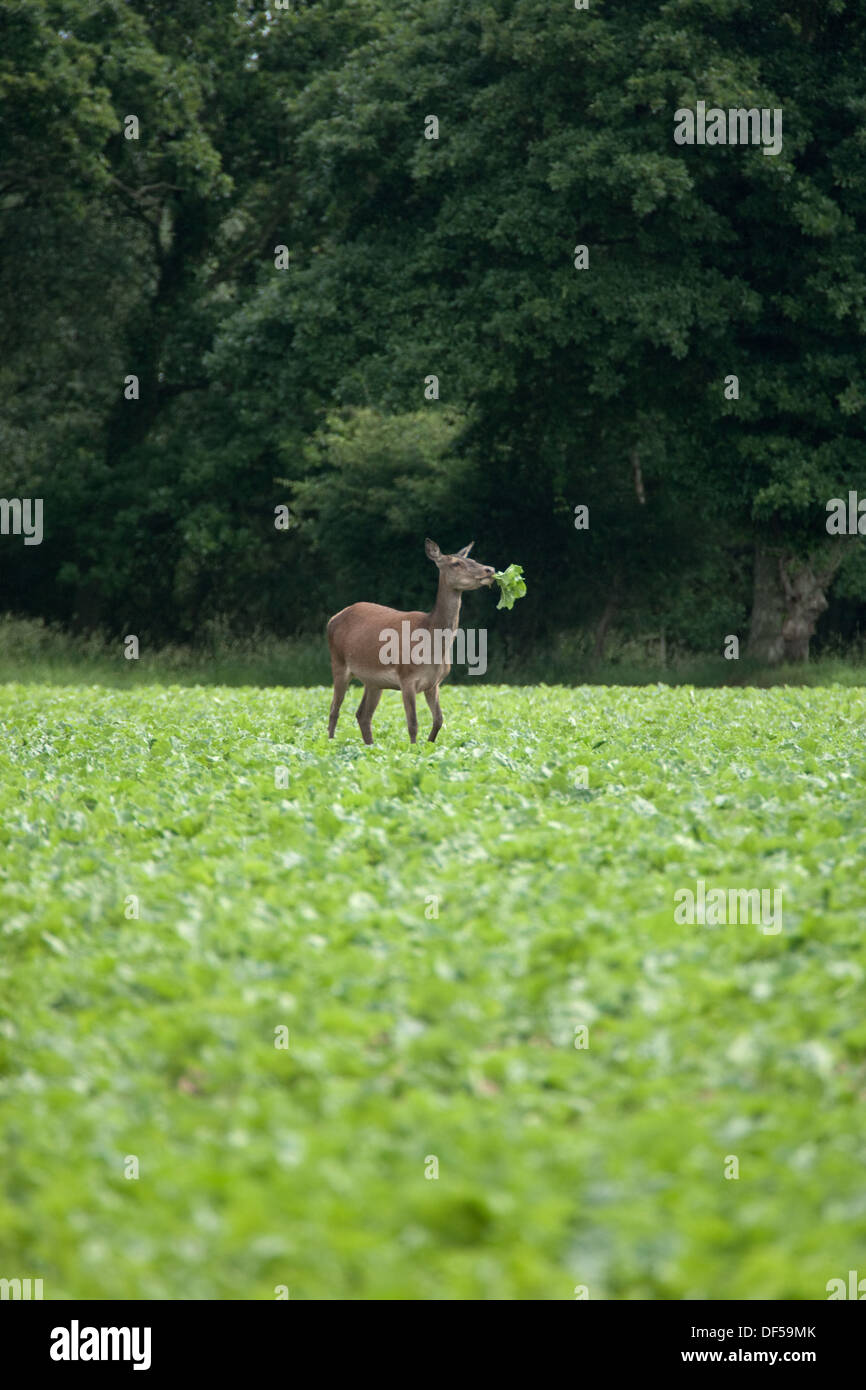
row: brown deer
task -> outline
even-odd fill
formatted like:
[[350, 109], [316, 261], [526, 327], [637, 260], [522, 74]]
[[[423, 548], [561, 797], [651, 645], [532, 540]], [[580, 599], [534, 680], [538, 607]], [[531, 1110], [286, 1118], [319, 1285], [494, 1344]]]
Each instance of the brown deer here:
[[[371, 721], [384, 689], [401, 689], [410, 740], [414, 745], [417, 734], [416, 693], [424, 692], [433, 718], [429, 741], [434, 741], [443, 722], [439, 701], [439, 684], [450, 673], [450, 641], [458, 627], [462, 592], [492, 585], [495, 570], [468, 557], [474, 541], [456, 553], [444, 556], [436, 543], [427, 538], [424, 550], [440, 571], [436, 601], [431, 612], [404, 611], [361, 601], [341, 610], [329, 620], [327, 627], [334, 686], [329, 722], [329, 737], [333, 739], [342, 702], [353, 675], [364, 684], [364, 693], [356, 715], [365, 744], [373, 744]], [[393, 632], [405, 638], [397, 661], [392, 659], [394, 652], [387, 639]], [[413, 651], [422, 655], [413, 658]]]

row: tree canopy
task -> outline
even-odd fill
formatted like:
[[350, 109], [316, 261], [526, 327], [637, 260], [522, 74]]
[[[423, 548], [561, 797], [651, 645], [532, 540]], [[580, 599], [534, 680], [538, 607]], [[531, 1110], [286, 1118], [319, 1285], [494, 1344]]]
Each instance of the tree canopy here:
[[[853, 637], [866, 610], [866, 559], [856, 537], [827, 534], [827, 502], [866, 488], [863, 433], [866, 282], [863, 206], [866, 189], [866, 5], [859, 0], [804, 1], [770, 12], [746, 0], [592, 0], [585, 10], [543, 0], [295, 0], [291, 7], [107, 0], [9, 0], [0, 16], [0, 304], [5, 344], [0, 373], [0, 494], [45, 499], [45, 541], [38, 548], [0, 537], [4, 607], [114, 632], [127, 624], [158, 637], [193, 638], [210, 616], [287, 633], [317, 630], [330, 611], [361, 598], [422, 603], [431, 582], [422, 541], [430, 533], [447, 549], [476, 539], [479, 555], [500, 567], [519, 560], [530, 582], [527, 597], [507, 619], [513, 636], [536, 643], [563, 629], [662, 629], [690, 648], [720, 650], [725, 633], [740, 632], [769, 660], [803, 653], [828, 595], [821, 631]], [[697, 107], [780, 111], [782, 146], [676, 143], [675, 111]]]

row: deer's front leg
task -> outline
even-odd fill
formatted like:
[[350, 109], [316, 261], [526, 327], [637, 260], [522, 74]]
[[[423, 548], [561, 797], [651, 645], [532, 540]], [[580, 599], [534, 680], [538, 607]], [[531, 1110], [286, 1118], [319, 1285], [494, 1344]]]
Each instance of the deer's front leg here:
[[407, 682], [402, 688], [402, 695], [410, 741], [413, 745], [416, 741], [418, 724], [417, 723], [416, 698], [414, 686]]

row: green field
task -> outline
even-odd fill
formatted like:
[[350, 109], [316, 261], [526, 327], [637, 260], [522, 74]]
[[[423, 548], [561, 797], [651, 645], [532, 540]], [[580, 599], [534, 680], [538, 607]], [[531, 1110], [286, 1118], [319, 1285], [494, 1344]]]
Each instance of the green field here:
[[[400, 699], [383, 698], [370, 750], [361, 745], [350, 691], [334, 744], [325, 738], [330, 691], [157, 687], [118, 690], [13, 684], [1, 687], [0, 904], [2, 939], [0, 1276], [43, 1278], [45, 1298], [271, 1299], [285, 1285], [292, 1299], [572, 1299], [579, 1284], [594, 1298], [824, 1299], [827, 1280], [866, 1268], [862, 1113], [865, 1090], [866, 689], [445, 688], [439, 743], [408, 747]], [[677, 925], [673, 894], [703, 879], [709, 887], [781, 889], [784, 927]]]

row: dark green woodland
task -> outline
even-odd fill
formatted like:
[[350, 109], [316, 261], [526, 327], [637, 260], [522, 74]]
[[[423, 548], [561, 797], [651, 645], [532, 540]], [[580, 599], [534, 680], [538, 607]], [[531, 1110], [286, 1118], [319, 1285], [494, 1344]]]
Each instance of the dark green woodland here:
[[[729, 634], [765, 665], [861, 650], [866, 614], [866, 541], [827, 530], [833, 498], [866, 527], [866, 229], [866, 5], [859, 0], [762, 6], [751, 0], [595, 0], [583, 11], [559, 0], [292, 0], [290, 8], [183, 0], [6, 0], [0, 11], [0, 496], [43, 500], [43, 542], [27, 546], [9, 522], [0, 538], [0, 610], [114, 638], [132, 630], [149, 643], [195, 643], [215, 624], [228, 634], [319, 635], [328, 613], [358, 599], [429, 608], [435, 576], [423, 553], [426, 534], [451, 551], [473, 539], [482, 561], [523, 564], [529, 593], [513, 612], [488, 615], [506, 651], [543, 652], [564, 634], [576, 634], [600, 658], [611, 635], [657, 634], [675, 650], [720, 655]], [[698, 106], [779, 111], [782, 146], [676, 143], [674, 112]]]

